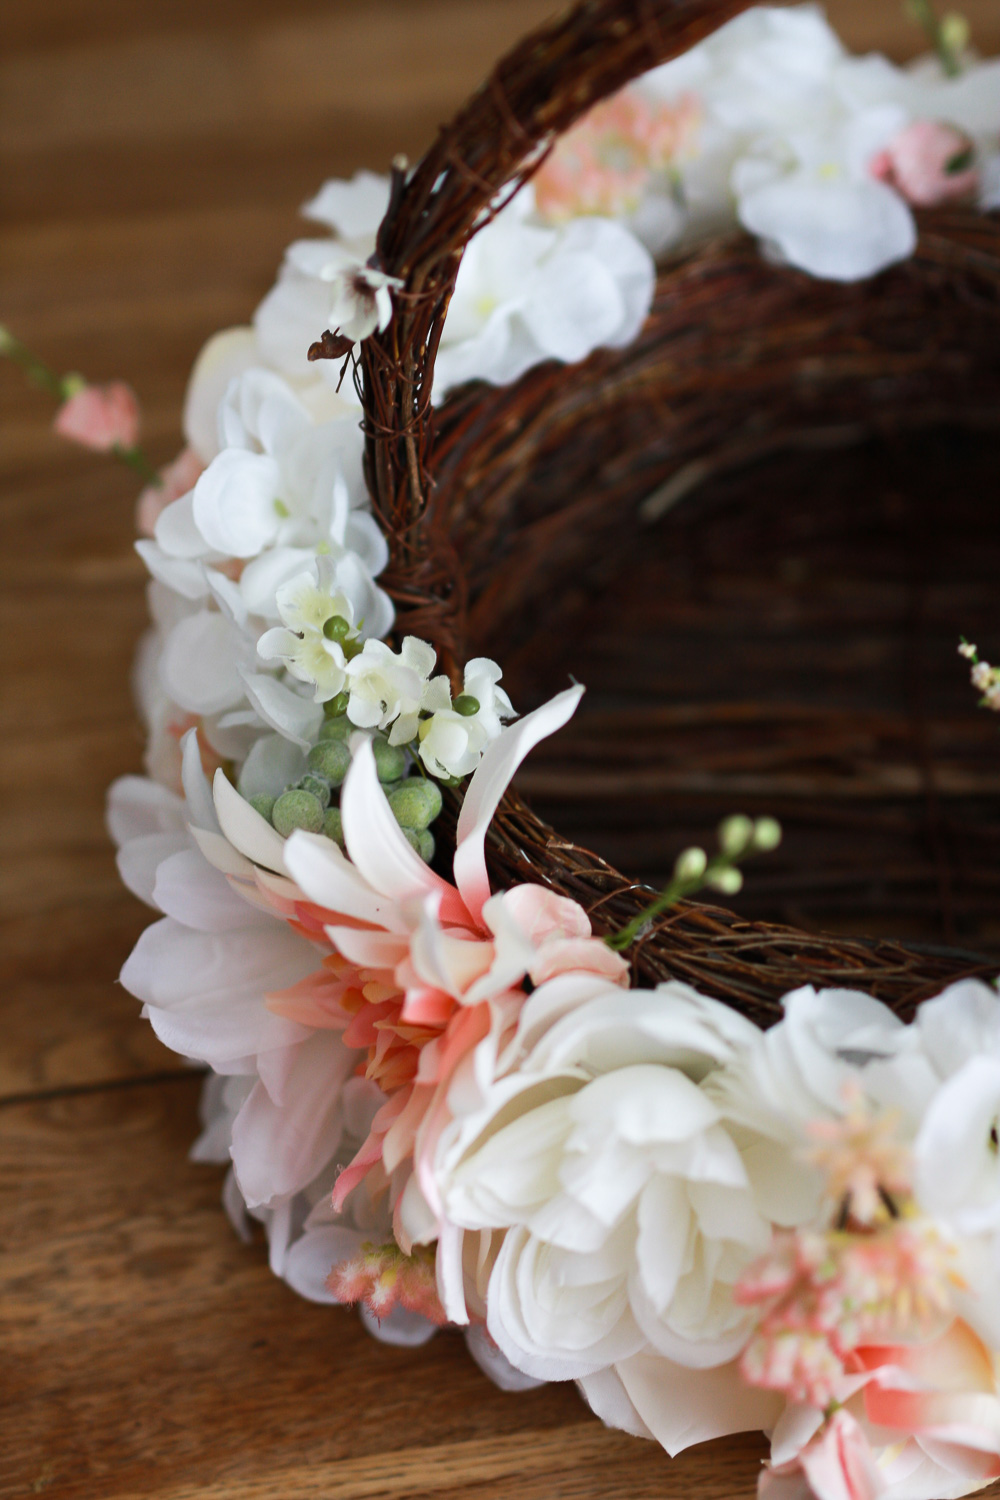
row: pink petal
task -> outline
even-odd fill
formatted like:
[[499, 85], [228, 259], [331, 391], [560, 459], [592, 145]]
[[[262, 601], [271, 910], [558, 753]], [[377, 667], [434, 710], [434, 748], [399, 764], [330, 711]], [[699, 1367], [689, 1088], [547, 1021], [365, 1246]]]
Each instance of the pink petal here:
[[137, 398], [130, 387], [121, 382], [115, 382], [102, 386], [88, 385], [67, 399], [58, 410], [53, 426], [59, 435], [96, 451], [106, 452], [118, 447], [129, 449], [136, 445], [139, 429], [139, 410]]

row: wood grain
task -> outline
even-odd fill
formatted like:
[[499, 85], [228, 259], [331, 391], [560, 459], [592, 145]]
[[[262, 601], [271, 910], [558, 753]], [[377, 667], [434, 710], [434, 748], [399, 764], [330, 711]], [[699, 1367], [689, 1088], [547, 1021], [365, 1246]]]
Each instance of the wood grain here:
[[[673, 1463], [654, 1447], [603, 1430], [567, 1386], [504, 1397], [480, 1375], [453, 1334], [411, 1354], [374, 1344], [348, 1312], [308, 1307], [267, 1272], [261, 1245], [242, 1246], [220, 1212], [218, 1171], [188, 1164], [199, 1082], [157, 1043], [114, 977], [148, 915], [121, 890], [103, 826], [103, 792], [114, 775], [140, 769], [141, 745], [129, 696], [128, 664], [145, 616], [143, 573], [131, 549], [134, 487], [128, 476], [52, 437], [50, 402], [0, 367], [0, 628], [3, 637], [0, 734], [3, 1058], [0, 1062], [0, 1264], [3, 1343], [0, 1496], [169, 1500], [364, 1500], [368, 1497], [564, 1500], [750, 1500], [763, 1445], [750, 1437], [695, 1450]], [[501, 50], [553, 7], [545, 0], [102, 0], [6, 0], [0, 68], [0, 316], [55, 367], [132, 380], [142, 397], [148, 450], [160, 461], [177, 451], [184, 380], [201, 342], [218, 327], [247, 319], [300, 225], [295, 211], [325, 176], [384, 166], [397, 150], [416, 156]], [[884, 46], [900, 57], [920, 47], [893, 0], [838, 0], [829, 10], [851, 46]], [[964, 3], [983, 50], [1000, 50], [997, 0]]]

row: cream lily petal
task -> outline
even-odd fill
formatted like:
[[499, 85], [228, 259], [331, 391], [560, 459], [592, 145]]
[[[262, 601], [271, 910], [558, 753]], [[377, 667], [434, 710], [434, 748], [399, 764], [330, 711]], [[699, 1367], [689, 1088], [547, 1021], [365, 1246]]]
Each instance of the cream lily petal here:
[[584, 692], [582, 685], [575, 685], [559, 694], [547, 703], [504, 731], [488, 746], [467, 790], [458, 823], [454, 870], [456, 886], [474, 921], [480, 921], [483, 907], [491, 894], [485, 858], [485, 835], [500, 801], [521, 762], [539, 742], [564, 726], [572, 716]]
[[197, 730], [191, 729], [181, 739], [182, 753], [182, 780], [189, 819], [195, 826], [210, 832], [220, 832], [220, 827], [215, 811], [211, 788], [203, 768]]
[[284, 846], [285, 867], [304, 895], [318, 906], [342, 916], [378, 925], [396, 934], [409, 930], [396, 902], [373, 889], [366, 879], [331, 840], [299, 830], [293, 833]]
[[341, 806], [345, 844], [353, 864], [375, 890], [399, 899], [427, 894], [440, 896], [442, 920], [461, 920], [465, 914], [455, 891], [429, 868], [407, 841], [393, 815], [377, 775], [370, 738], [352, 735], [353, 760], [343, 786]]
[[213, 786], [215, 808], [222, 831], [233, 846], [254, 863], [280, 873], [287, 873], [284, 861], [284, 841], [269, 823], [236, 791], [220, 768], [215, 775]]

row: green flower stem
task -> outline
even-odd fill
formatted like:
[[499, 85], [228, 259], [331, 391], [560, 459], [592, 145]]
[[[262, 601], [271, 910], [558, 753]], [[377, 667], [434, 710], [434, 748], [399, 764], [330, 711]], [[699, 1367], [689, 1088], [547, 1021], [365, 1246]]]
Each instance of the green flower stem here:
[[31, 382], [45, 390], [62, 402], [72, 394], [72, 388], [67, 389], [66, 382], [35, 357], [4, 325], [0, 325], [0, 355], [4, 355], [22, 368]]
[[629, 948], [636, 938], [665, 911], [678, 902], [712, 884], [713, 877], [725, 870], [736, 869], [735, 861], [724, 855], [717, 855], [707, 864], [703, 875], [684, 878], [675, 876], [651, 904], [640, 912], [619, 932], [606, 935], [604, 941], [614, 952], [622, 952]]
[[706, 887], [724, 894], [736, 894], [742, 887], [742, 876], [738, 868], [740, 862], [756, 854], [770, 852], [777, 848], [782, 838], [781, 826], [770, 816], [753, 820], [741, 814], [726, 818], [718, 829], [720, 852], [709, 859], [701, 848], [688, 848], [676, 860], [673, 878], [651, 904], [639, 913], [619, 932], [607, 935], [604, 940], [613, 951], [623, 952], [666, 910], [677, 902]]
[[140, 447], [124, 448], [116, 444], [111, 450], [114, 456], [137, 473], [142, 478], [144, 482], [159, 488], [163, 485], [162, 477], [146, 456]]
[[953, 37], [963, 31], [963, 24], [960, 17], [950, 15], [940, 20], [931, 0], [906, 0], [906, 9], [913, 20], [922, 27], [941, 63], [944, 73], [949, 77], [959, 76], [962, 70], [959, 54], [961, 47], [956, 47]]

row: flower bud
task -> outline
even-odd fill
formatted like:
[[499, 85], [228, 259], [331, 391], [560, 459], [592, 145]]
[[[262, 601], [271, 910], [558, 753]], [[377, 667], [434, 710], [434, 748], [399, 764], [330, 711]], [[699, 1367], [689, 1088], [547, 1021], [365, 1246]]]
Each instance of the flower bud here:
[[339, 807], [329, 807], [324, 815], [323, 830], [324, 835], [332, 840], [344, 848], [344, 840], [341, 811]]
[[338, 642], [344, 642], [352, 629], [348, 620], [342, 616], [335, 614], [326, 620], [323, 626], [322, 632], [325, 638], [331, 641]]
[[429, 863], [433, 857], [435, 849], [435, 842], [432, 834], [426, 829], [417, 830], [403, 827], [402, 832], [411, 846], [425, 862]]
[[681, 852], [675, 863], [674, 870], [674, 876], [676, 880], [686, 882], [699, 880], [704, 873], [707, 865], [707, 857], [704, 850], [698, 847], [691, 847]]
[[960, 14], [952, 12], [942, 17], [940, 24], [939, 34], [942, 46], [953, 56], [960, 54], [968, 47], [970, 39], [970, 26], [966, 17]]
[[372, 742], [372, 749], [379, 781], [384, 784], [398, 782], [404, 775], [407, 764], [407, 758], [404, 750], [400, 747], [390, 745], [384, 736], [376, 735]]
[[349, 692], [341, 691], [323, 705], [324, 714], [329, 718], [338, 717], [345, 714], [349, 701]]
[[705, 884], [712, 889], [726, 895], [734, 895], [742, 889], [743, 883], [743, 876], [739, 869], [731, 867], [724, 867], [707, 871], [705, 877]]
[[754, 822], [753, 839], [754, 847], [762, 852], [770, 852], [778, 847], [782, 839], [782, 829], [780, 823], [772, 817], [761, 817]]
[[325, 778], [312, 773], [307, 773], [296, 783], [296, 787], [309, 792], [317, 798], [322, 808], [326, 809], [329, 805], [331, 798], [331, 787], [329, 781]]
[[470, 694], [464, 693], [454, 699], [452, 706], [455, 712], [464, 717], [472, 717], [479, 713], [481, 706], [479, 700]]
[[740, 814], [725, 819], [720, 825], [718, 831], [719, 843], [724, 854], [731, 858], [736, 858], [745, 852], [752, 842], [754, 835], [754, 825], [748, 816]]
[[273, 827], [285, 838], [297, 829], [318, 833], [324, 827], [324, 811], [318, 799], [310, 792], [295, 787], [283, 793], [275, 802], [272, 814]]
[[325, 719], [319, 731], [319, 741], [341, 740], [346, 741], [356, 727], [344, 715], [339, 717]]
[[442, 806], [442, 795], [440, 789], [431, 781], [421, 777], [410, 777], [388, 793], [388, 800], [394, 816], [403, 829], [416, 831], [426, 829], [440, 813]]
[[351, 755], [349, 747], [344, 739], [326, 739], [321, 741], [311, 749], [307, 758], [307, 765], [310, 770], [325, 778], [332, 787], [339, 787], [343, 782], [351, 763]]
[[249, 799], [250, 805], [264, 818], [270, 822], [276, 799], [272, 796], [261, 793], [253, 796]]

